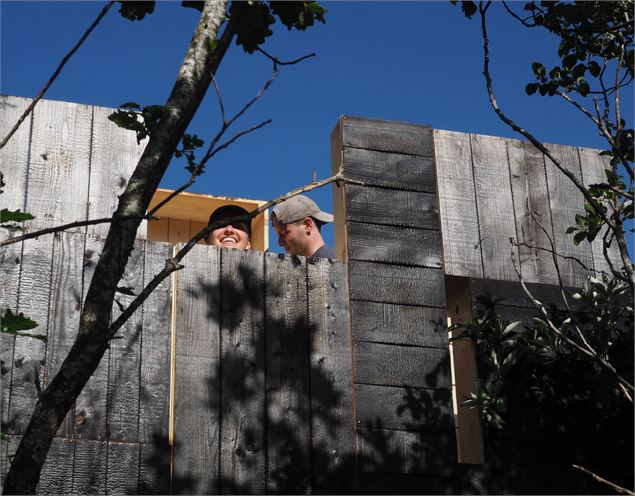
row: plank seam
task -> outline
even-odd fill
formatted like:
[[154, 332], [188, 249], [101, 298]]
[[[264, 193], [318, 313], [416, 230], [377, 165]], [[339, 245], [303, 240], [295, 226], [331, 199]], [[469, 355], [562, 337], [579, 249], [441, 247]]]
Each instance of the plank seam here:
[[353, 258], [349, 258], [350, 261], [359, 262], [367, 262], [396, 267], [414, 267], [430, 269], [442, 271], [443, 269], [442, 264], [436, 265], [426, 265], [409, 262], [399, 262], [381, 261], [369, 259]]
[[[349, 148], [352, 149], [356, 149], [372, 151], [392, 154], [406, 156], [418, 157], [433, 158], [431, 155], [427, 155], [410, 153], [406, 153], [402, 151], [398, 151], [390, 149], [391, 150], [372, 148], [363, 147], [348, 145], [343, 145], [343, 149]], [[365, 165], [363, 164], [357, 164], [360, 165]]]
[[357, 339], [353, 338], [353, 343], [370, 343], [387, 345], [412, 348], [437, 349], [444, 350], [448, 350], [448, 346], [440, 347], [442, 346], [430, 346], [417, 344], [407, 343], [400, 343], [394, 342], [373, 340], [363, 339]]
[[428, 429], [401, 429], [393, 427], [383, 427], [379, 428], [373, 427], [369, 425], [363, 424], [358, 424], [355, 429], [357, 432], [362, 431], [369, 431], [380, 432], [384, 431], [399, 432], [404, 432], [416, 434], [425, 433], [446, 434], [451, 434], [455, 431], [454, 427], [446, 429], [436, 429], [432, 428]]
[[268, 382], [269, 374], [267, 373], [268, 369], [267, 357], [268, 357], [267, 337], [269, 329], [268, 322], [267, 303], [268, 286], [267, 267], [266, 258], [268, 257], [262, 256], [263, 270], [263, 294], [265, 302], [263, 306], [263, 325], [264, 329], [263, 336], [263, 375], [264, 389], [263, 393], [264, 405], [263, 441], [265, 447], [264, 452], [264, 467], [265, 477], [264, 486], [265, 494], [268, 494], [269, 483], [269, 447], [268, 443], [269, 425], [269, 415]]
[[31, 153], [33, 144], [32, 136], [33, 134], [34, 120], [36, 112], [35, 106], [31, 113], [29, 120], [29, 129], [27, 150], [26, 165], [24, 173], [24, 185], [23, 212], [26, 212], [27, 205], [28, 191], [30, 172]]
[[221, 459], [222, 453], [222, 444], [223, 410], [222, 406], [223, 396], [222, 385], [223, 387], [223, 349], [222, 345], [223, 341], [222, 337], [223, 325], [223, 310], [224, 305], [223, 292], [224, 280], [223, 276], [224, 272], [223, 268], [224, 262], [223, 249], [218, 250], [219, 258], [219, 328], [218, 379], [217, 385], [218, 391], [218, 442], [217, 471], [218, 475], [217, 486], [217, 494], [222, 494], [222, 463]]
[[[88, 178], [85, 214], [85, 219], [88, 220], [90, 211], [91, 185], [91, 177], [93, 157], [94, 135], [94, 130], [95, 108], [93, 105], [91, 108], [91, 119], [89, 137], [89, 145], [88, 168]], [[84, 226], [84, 234], [88, 234], [88, 226]]]
[[313, 483], [314, 479], [313, 462], [313, 448], [314, 435], [313, 428], [312, 389], [311, 356], [312, 342], [311, 329], [310, 298], [309, 289], [310, 285], [309, 270], [309, 264], [304, 263], [305, 279], [306, 306], [307, 342], [307, 368], [308, 404], [308, 413], [309, 420], [308, 424], [309, 434], [309, 447], [308, 451], [309, 471], [308, 477], [309, 485], [309, 494], [313, 494]]
[[[578, 156], [578, 166], [580, 174], [580, 178], [583, 186], [585, 185], [584, 175], [582, 165], [582, 158], [580, 152], [580, 147], [575, 147], [576, 153], [577, 158]], [[589, 253], [593, 269], [596, 267], [594, 251], [592, 248], [591, 243], [589, 243], [589, 248], [590, 246]], [[569, 236], [566, 233], [565, 236]], [[608, 254], [608, 248], [607, 251]]]
[[413, 386], [403, 383], [398, 384], [386, 383], [381, 384], [372, 382], [357, 382], [357, 381], [353, 384], [358, 385], [380, 386], [402, 388], [409, 387], [407, 388], [425, 389], [432, 390], [447, 391], [451, 393], [451, 387], [443, 388], [424, 388], [420, 386]]
[[439, 232], [441, 231], [440, 227], [438, 228], [430, 228], [403, 224], [391, 223], [382, 223], [362, 221], [356, 220], [348, 215], [347, 221], [357, 224], [369, 225], [385, 227], [396, 227], [401, 228], [414, 229], [422, 231], [426, 231]]
[[[514, 191], [511, 174], [509, 152], [509, 147], [507, 142], [505, 142], [505, 148], [507, 163], [507, 170], [509, 181], [510, 193], [512, 204], [512, 210], [514, 221], [514, 231], [516, 235], [516, 241], [518, 241], [519, 235], [519, 227], [516, 214], [516, 208], [514, 196]], [[520, 262], [520, 254], [517, 248], [518, 256], [518, 269], [521, 275], [522, 275], [523, 268]], [[523, 159], [524, 157], [524, 148], [523, 150]]]
[[406, 303], [396, 303], [377, 300], [368, 299], [354, 298], [350, 298], [350, 301], [368, 302], [373, 303], [379, 303], [383, 304], [400, 306], [417, 307], [430, 308], [447, 310], [445, 306], [440, 306], [420, 304]]
[[[142, 304], [140, 311], [141, 312], [140, 319], [142, 328], [139, 334], [139, 361], [137, 373], [138, 375], [139, 385], [137, 393], [137, 423], [136, 436], [137, 444], [139, 444], [138, 454], [137, 487], [137, 494], [141, 494], [142, 459], [142, 451], [140, 441], [141, 394], [141, 380], [143, 357], [144, 318], [145, 308], [145, 304]], [[142, 259], [142, 286], [145, 287], [147, 274], [146, 273], [147, 240], [140, 240], [143, 248]]]
[[470, 158], [470, 166], [472, 174], [474, 194], [475, 205], [477, 226], [478, 236], [478, 248], [481, 261], [481, 274], [484, 278], [485, 271], [484, 262], [481, 243], [483, 239], [481, 231], [479, 211], [478, 202], [478, 196], [476, 190], [476, 181], [474, 167], [474, 157], [472, 144], [473, 134], [469, 134]]

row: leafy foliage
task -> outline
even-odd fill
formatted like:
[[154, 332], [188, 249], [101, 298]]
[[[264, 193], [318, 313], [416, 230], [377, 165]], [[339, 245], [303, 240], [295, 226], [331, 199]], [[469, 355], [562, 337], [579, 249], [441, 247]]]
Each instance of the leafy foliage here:
[[201, 175], [204, 171], [204, 168], [197, 163], [195, 153], [196, 148], [201, 148], [205, 142], [196, 135], [191, 135], [185, 132], [182, 139], [182, 144], [181, 148], [175, 151], [175, 157], [179, 158], [184, 155], [188, 163], [186, 170], [195, 176]]
[[119, 11], [122, 16], [132, 21], [141, 20], [148, 14], [152, 14], [154, 11], [156, 1], [152, 0], [137, 1], [129, 0], [119, 1], [121, 5]]
[[137, 142], [140, 143], [154, 131], [163, 117], [165, 111], [165, 107], [158, 105], [151, 105], [141, 108], [136, 102], [128, 102], [121, 105], [119, 109], [107, 117], [118, 126], [122, 128], [134, 131], [137, 136]]
[[8, 308], [5, 313], [0, 318], [1, 325], [0, 326], [0, 331], [3, 333], [19, 336], [35, 338], [46, 342], [47, 338], [43, 335], [26, 333], [25, 331], [35, 328], [39, 324], [26, 316], [22, 313], [15, 314]]

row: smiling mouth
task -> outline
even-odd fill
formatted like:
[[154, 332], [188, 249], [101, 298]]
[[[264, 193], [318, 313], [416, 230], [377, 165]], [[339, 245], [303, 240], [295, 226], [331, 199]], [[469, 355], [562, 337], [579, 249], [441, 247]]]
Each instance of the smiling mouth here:
[[238, 241], [235, 237], [231, 236], [227, 236], [221, 240], [221, 244], [236, 244]]

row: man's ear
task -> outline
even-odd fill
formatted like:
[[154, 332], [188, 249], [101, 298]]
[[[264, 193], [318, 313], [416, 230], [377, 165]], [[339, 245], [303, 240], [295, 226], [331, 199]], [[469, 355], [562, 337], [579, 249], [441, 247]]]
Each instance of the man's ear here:
[[248, 241], [246, 246], [245, 248], [246, 250], [250, 250], [251, 248], [251, 246], [250, 241]]
[[303, 226], [304, 226], [307, 233], [308, 234], [309, 234], [315, 229], [315, 225], [312, 218], [311, 217], [307, 217], [303, 219]]

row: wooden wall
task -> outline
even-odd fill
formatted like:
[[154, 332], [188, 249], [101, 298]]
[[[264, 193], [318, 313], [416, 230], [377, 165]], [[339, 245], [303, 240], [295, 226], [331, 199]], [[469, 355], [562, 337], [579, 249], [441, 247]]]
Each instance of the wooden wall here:
[[[120, 332], [58, 432], [38, 486], [38, 494], [173, 493], [193, 494], [260, 493], [330, 494], [356, 491], [355, 444], [352, 415], [352, 381], [347, 274], [344, 263], [198, 246], [185, 258], [185, 267], [172, 281], [166, 280]], [[40, 324], [33, 332], [47, 336], [47, 342], [1, 334], [3, 430], [10, 435], [1, 445], [2, 475], [7, 471], [7, 457], [13, 453], [26, 426], [37, 396], [35, 377], [44, 388], [57, 371], [77, 332], [82, 299], [102, 245], [100, 238], [74, 233], [63, 233], [4, 247], [1, 260], [6, 279], [0, 304], [31, 316]], [[137, 292], [161, 269], [173, 250], [170, 244], [138, 240], [122, 283]], [[133, 297], [120, 294], [119, 299], [125, 306]], [[113, 306], [113, 319], [120, 310]]]
[[450, 490], [457, 463], [452, 405], [441, 238], [437, 204], [433, 133], [431, 127], [343, 116], [331, 135], [334, 173], [341, 169], [347, 176], [364, 181], [366, 186], [346, 185], [335, 192], [335, 214], [338, 219], [336, 247], [339, 255], [348, 260], [355, 376], [355, 396], [361, 493], [443, 493]]

